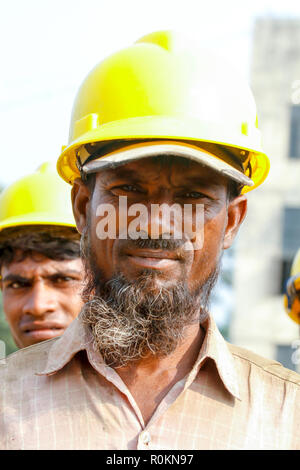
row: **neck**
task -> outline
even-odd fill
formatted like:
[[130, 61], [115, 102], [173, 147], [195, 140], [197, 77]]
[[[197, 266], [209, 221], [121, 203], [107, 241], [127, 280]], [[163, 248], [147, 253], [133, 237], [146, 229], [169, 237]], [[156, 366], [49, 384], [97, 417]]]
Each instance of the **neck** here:
[[186, 376], [191, 370], [198, 356], [200, 348], [203, 342], [205, 334], [199, 323], [188, 326], [185, 338], [172, 354], [165, 357], [158, 357], [150, 354], [146, 357], [122, 367], [115, 369], [130, 391], [136, 402], [142, 414], [145, 423], [147, 423], [153, 414], [158, 405], [174, 385]]

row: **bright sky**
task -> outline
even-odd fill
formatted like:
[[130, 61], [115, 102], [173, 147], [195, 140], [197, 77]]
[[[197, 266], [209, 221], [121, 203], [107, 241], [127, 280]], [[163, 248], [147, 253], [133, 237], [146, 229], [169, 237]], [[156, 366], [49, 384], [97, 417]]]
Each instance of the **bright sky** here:
[[288, 0], [274, 4], [274, 0], [229, 0], [225, 1], [177, 0], [25, 0], [10, 0], [2, 3], [0, 26], [1, 60], [2, 70], [0, 76], [1, 84], [0, 93], [1, 161], [0, 184], [6, 185], [35, 169], [42, 161], [51, 160], [56, 161], [62, 145], [67, 143], [69, 121], [73, 101], [80, 83], [95, 64], [111, 53], [129, 45], [144, 34], [161, 29], [172, 29], [195, 34], [202, 45], [217, 48], [235, 63], [243, 74], [248, 76], [251, 50], [251, 35], [255, 17], [262, 15], [300, 17], [300, 3]]

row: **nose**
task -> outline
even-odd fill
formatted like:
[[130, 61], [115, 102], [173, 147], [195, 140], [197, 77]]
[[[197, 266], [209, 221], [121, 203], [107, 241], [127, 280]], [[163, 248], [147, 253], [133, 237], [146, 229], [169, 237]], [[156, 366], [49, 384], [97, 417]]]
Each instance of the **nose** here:
[[56, 307], [56, 300], [55, 295], [52, 289], [47, 286], [43, 281], [39, 281], [34, 284], [29, 292], [23, 305], [23, 314], [30, 315], [34, 317], [41, 317], [51, 312], [55, 311]]
[[166, 237], [167, 235], [171, 238], [182, 238], [182, 227], [183, 219], [182, 208], [180, 204], [164, 200], [157, 203], [153, 203], [148, 206], [148, 222], [147, 231], [150, 238], [155, 239], [161, 238], [162, 236]]

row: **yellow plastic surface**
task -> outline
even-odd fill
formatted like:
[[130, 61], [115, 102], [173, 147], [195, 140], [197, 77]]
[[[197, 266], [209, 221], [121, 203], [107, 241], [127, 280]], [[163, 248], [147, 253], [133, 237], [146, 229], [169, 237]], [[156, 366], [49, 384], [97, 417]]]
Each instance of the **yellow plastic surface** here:
[[299, 295], [295, 297], [290, 306], [289, 305], [289, 301], [287, 293], [284, 296], [284, 307], [286, 312], [292, 320], [298, 324], [300, 324], [300, 249], [298, 249], [293, 261], [290, 274], [290, 282], [292, 277], [296, 276], [297, 277], [293, 280], [293, 284], [296, 291], [299, 292]]
[[0, 231], [6, 228], [24, 225], [58, 225], [76, 227], [72, 211], [70, 188], [58, 175], [54, 164], [49, 162], [45, 162], [32, 174], [26, 176], [13, 183], [0, 194]]
[[[256, 187], [263, 182], [269, 170], [269, 160], [262, 150], [260, 132], [257, 127], [257, 119], [255, 102], [248, 84], [221, 57], [217, 57], [210, 51], [199, 51], [171, 32], [165, 31], [150, 34], [139, 40], [132, 46], [118, 52], [105, 59], [93, 69], [81, 85], [74, 104], [71, 120], [69, 139], [58, 160], [57, 169], [62, 178], [71, 184], [79, 175], [76, 163], [76, 153], [82, 145], [124, 139], [168, 139], [210, 142], [251, 152], [252, 179]], [[244, 192], [254, 188], [245, 186]]]

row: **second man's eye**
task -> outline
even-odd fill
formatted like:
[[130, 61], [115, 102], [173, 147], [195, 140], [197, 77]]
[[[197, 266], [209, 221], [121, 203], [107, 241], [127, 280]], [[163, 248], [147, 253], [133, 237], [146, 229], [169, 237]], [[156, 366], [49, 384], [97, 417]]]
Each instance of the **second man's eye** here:
[[18, 289], [27, 287], [28, 285], [27, 283], [20, 281], [15, 281], [10, 284], [9, 285], [8, 287], [15, 290]]
[[54, 282], [58, 284], [66, 282], [69, 282], [74, 280], [75, 279], [69, 276], [59, 276], [54, 279]]

